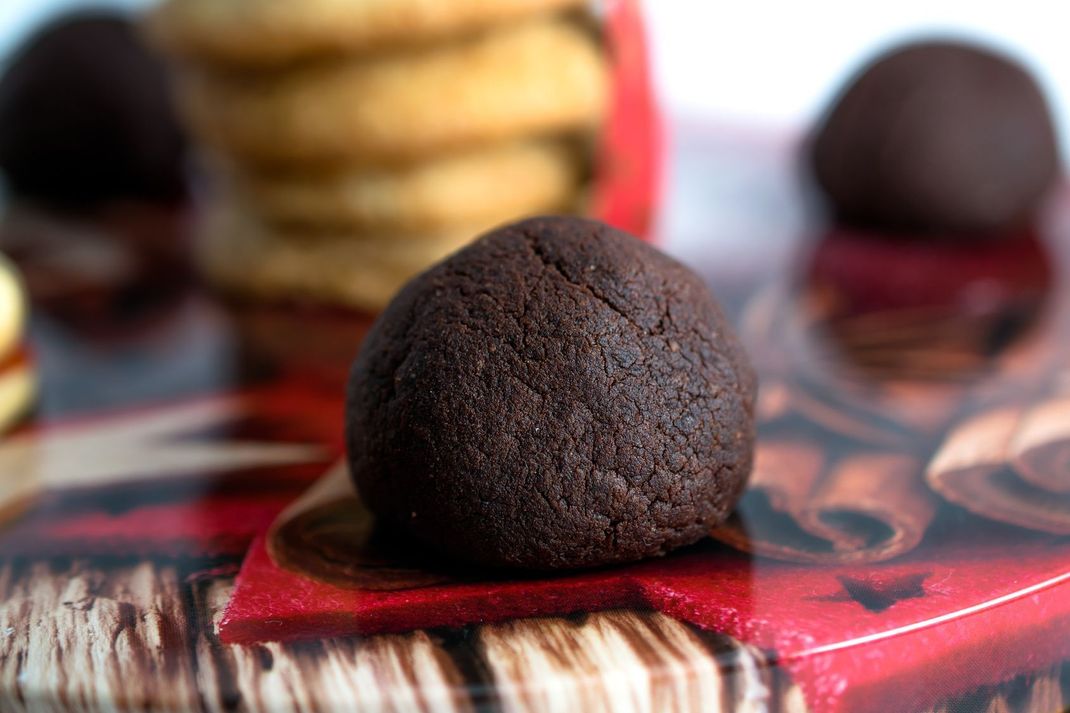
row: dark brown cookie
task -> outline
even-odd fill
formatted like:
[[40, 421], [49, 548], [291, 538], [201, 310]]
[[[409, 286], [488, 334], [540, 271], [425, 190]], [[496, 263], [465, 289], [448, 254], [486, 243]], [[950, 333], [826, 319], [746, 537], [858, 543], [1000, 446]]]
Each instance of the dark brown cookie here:
[[372, 328], [352, 372], [348, 397], [347, 436], [352, 476], [371, 511], [436, 550], [479, 564], [548, 570], [599, 565], [659, 555], [699, 539], [728, 514], [743, 489], [751, 466], [756, 379], [740, 346], [706, 285], [694, 273], [649, 245], [596, 221], [554, 217], [532, 219], [497, 229], [407, 284]]
[[108, 200], [141, 199], [170, 202], [185, 196], [185, 140], [169, 95], [168, 76], [161, 61], [144, 47], [131, 20], [101, 10], [62, 17], [39, 32], [21, 48], [0, 80], [0, 167], [12, 194], [66, 207], [90, 208]]
[[1049, 109], [1039, 87], [1026, 70], [1012, 60], [980, 48], [949, 42], [911, 44], [881, 56], [853, 79], [835, 101], [815, 134], [810, 154], [814, 175], [838, 219], [855, 226], [914, 232], [948, 232], [950, 237], [1002, 230], [1025, 223], [1054, 183], [1059, 171], [1057, 142]]

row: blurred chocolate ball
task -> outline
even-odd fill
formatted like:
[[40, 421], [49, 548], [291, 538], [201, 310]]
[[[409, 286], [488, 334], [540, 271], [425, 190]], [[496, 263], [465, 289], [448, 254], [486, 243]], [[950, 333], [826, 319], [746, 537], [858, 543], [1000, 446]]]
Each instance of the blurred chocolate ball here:
[[1060, 171], [1057, 142], [1049, 108], [1039, 87], [1026, 69], [1007, 57], [974, 46], [951, 42], [926, 42], [905, 46], [880, 56], [852, 80], [833, 103], [817, 129], [810, 147], [811, 168], [837, 219], [849, 225], [914, 233], [943, 233], [952, 239], [1007, 230], [1026, 223], [1054, 184]]
[[96, 13], [65, 17], [42, 29], [15, 54], [0, 82], [0, 167], [11, 194], [49, 204], [83, 208], [116, 199], [177, 200], [185, 196], [184, 159], [186, 145], [170, 96], [168, 75], [160, 60], [144, 46], [133, 23], [119, 16]]

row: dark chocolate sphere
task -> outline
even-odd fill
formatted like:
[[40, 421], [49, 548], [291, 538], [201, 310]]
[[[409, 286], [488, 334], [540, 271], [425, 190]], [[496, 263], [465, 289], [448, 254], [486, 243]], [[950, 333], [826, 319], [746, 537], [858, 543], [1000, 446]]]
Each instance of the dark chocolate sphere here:
[[535, 218], [498, 229], [408, 283], [373, 326], [352, 371], [348, 396], [347, 437], [352, 474], [362, 496], [375, 515], [430, 547], [460, 559], [485, 565], [543, 569], [576, 568], [653, 557], [698, 540], [728, 515], [742, 491], [751, 468], [756, 380], [742, 349], [706, 285], [693, 272], [645, 243], [600, 223], [576, 218]]
[[811, 146], [812, 170], [835, 215], [848, 225], [924, 233], [943, 232], [953, 236], [1002, 231], [1025, 223], [1051, 188], [1059, 173], [1058, 148], [1051, 116], [1043, 94], [1030, 74], [1014, 61], [984, 49], [950, 42], [932, 42], [909, 45], [881, 56], [849, 83], [818, 127]]
[[0, 169], [11, 192], [17, 196], [81, 207], [116, 198], [175, 200], [184, 194], [184, 164], [185, 143], [170, 97], [168, 77], [161, 62], [144, 47], [130, 21], [110, 14], [69, 16], [43, 29], [18, 52], [0, 81]]

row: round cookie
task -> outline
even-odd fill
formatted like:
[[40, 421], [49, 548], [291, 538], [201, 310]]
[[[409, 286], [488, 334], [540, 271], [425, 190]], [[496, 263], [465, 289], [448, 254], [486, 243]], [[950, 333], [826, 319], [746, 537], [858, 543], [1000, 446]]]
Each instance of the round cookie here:
[[398, 169], [346, 169], [317, 173], [244, 173], [239, 170], [234, 176], [235, 190], [258, 213], [276, 224], [343, 227], [364, 231], [419, 233], [446, 229], [459, 225], [494, 225], [517, 217], [573, 209], [578, 199], [584, 166], [578, 149], [560, 141], [528, 141], [488, 147], [430, 159]]
[[239, 209], [216, 211], [209, 219], [198, 243], [198, 257], [202, 268], [211, 280], [226, 289], [256, 297], [278, 301], [301, 300], [340, 305], [373, 312], [382, 309], [408, 279], [471, 241], [485, 226], [459, 228], [398, 239], [394, 236], [280, 227], [268, 224]]
[[475, 145], [561, 131], [597, 127], [607, 102], [606, 62], [595, 39], [579, 25], [562, 19], [531, 23], [432, 48], [369, 59], [319, 64], [259, 75], [191, 74], [184, 84], [184, 101], [193, 126], [211, 146], [244, 162], [267, 164], [291, 163], [368, 164], [416, 161], [430, 154], [458, 150]]
[[429, 2], [425, 0], [302, 0], [295, 2], [269, 0], [167, 0], [150, 16], [150, 28], [161, 44], [177, 54], [213, 64], [254, 65], [283, 64], [307, 57], [375, 51], [441, 39], [501, 24], [509, 24], [537, 14], [585, 6], [585, 0], [450, 0], [446, 2]]
[[649, 245], [596, 221], [561, 217], [531, 219], [496, 230], [408, 283], [374, 324], [354, 365], [347, 398], [347, 445], [351, 471], [363, 499], [381, 521], [450, 556], [484, 565], [551, 570], [603, 565], [659, 555], [702, 538], [729, 513], [745, 486], [753, 458], [755, 377], [738, 342], [706, 285], [691, 271]]
[[810, 154], [813, 173], [837, 217], [850, 225], [906, 232], [945, 233], [951, 237], [1003, 230], [1026, 222], [1055, 181], [1059, 171], [1058, 149], [1050, 112], [1039, 87], [1025, 69], [1006, 57], [973, 46], [948, 42], [910, 44], [880, 57], [857, 76], [837, 99], [816, 132]]

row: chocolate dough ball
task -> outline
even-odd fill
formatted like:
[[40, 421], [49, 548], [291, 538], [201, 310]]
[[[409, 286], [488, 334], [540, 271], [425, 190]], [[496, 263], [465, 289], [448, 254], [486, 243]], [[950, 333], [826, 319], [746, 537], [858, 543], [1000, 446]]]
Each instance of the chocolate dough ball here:
[[603, 224], [575, 218], [536, 218], [500, 228], [408, 283], [373, 326], [352, 371], [348, 396], [347, 437], [352, 474], [363, 498], [376, 516], [431, 548], [478, 564], [547, 570], [601, 565], [659, 555], [696, 541], [727, 516], [743, 490], [751, 466], [756, 380], [742, 349], [707, 287], [694, 273], [647, 244]]
[[70, 16], [42, 30], [21, 49], [0, 81], [0, 169], [12, 194], [54, 204], [88, 207], [110, 199], [128, 198], [170, 201], [184, 196], [184, 160], [185, 142], [169, 96], [168, 77], [160, 61], [145, 48], [129, 20], [106, 14]]
[[1024, 68], [1007, 58], [977, 47], [945, 41], [908, 45], [880, 57], [855, 78], [835, 102], [815, 134], [811, 150], [813, 172], [838, 219], [857, 227], [957, 234], [999, 231], [1025, 223], [1055, 182], [1059, 171], [1058, 149], [1049, 109], [1039, 87]]

